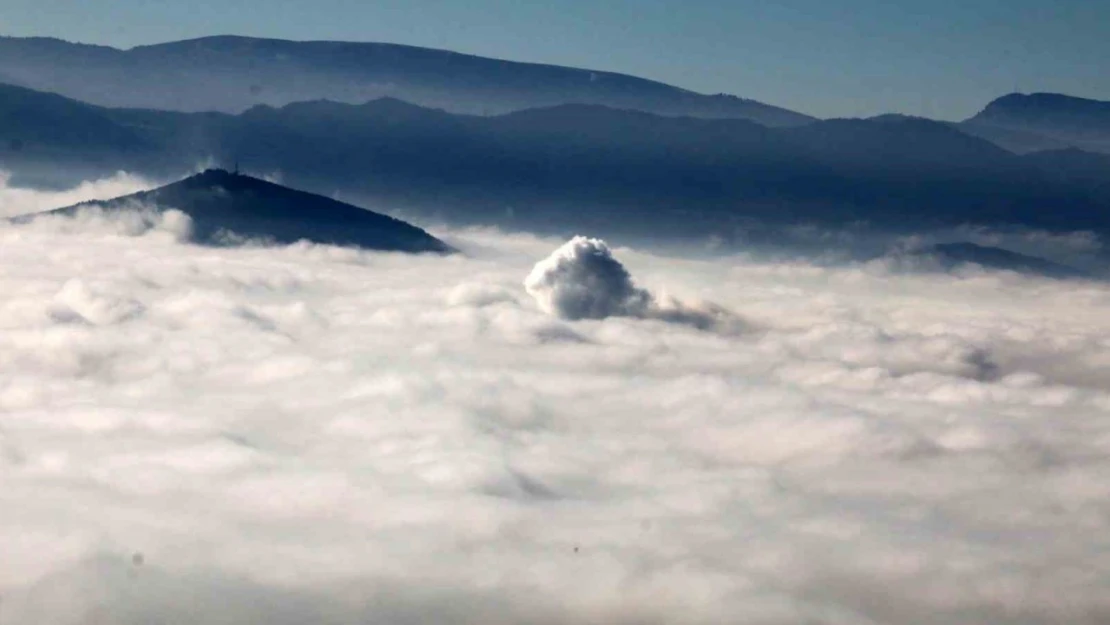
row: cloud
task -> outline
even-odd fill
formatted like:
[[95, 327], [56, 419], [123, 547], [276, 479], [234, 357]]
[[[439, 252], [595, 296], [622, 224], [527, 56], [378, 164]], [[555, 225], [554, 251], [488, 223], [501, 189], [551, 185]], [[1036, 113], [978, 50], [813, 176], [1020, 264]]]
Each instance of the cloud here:
[[58, 233], [83, 234], [100, 233], [134, 237], [154, 233], [160, 233], [182, 243], [192, 240], [194, 231], [192, 218], [188, 214], [176, 209], [164, 209], [136, 204], [122, 209], [105, 209], [98, 206], [87, 206], [79, 208], [71, 215], [53, 215], [35, 216], [38, 231], [53, 231]]
[[36, 189], [10, 186], [11, 177], [9, 173], [0, 171], [0, 219], [23, 214], [45, 211], [72, 205], [83, 201], [109, 199], [131, 194], [158, 186], [155, 182], [126, 172], [120, 172], [112, 177], [84, 182], [70, 189], [58, 191], [45, 191]]
[[[8, 613], [17, 614], [27, 622], [75, 625], [92, 621], [136, 625], [154, 622], [178, 624], [205, 623], [233, 625], [260, 623], [279, 625], [372, 623], [411, 624], [434, 622], [482, 625], [513, 625], [524, 622], [542, 625], [622, 623], [661, 624], [665, 622], [661, 617], [630, 606], [627, 614], [594, 613], [576, 617], [564, 606], [559, 606], [523, 587], [510, 595], [491, 591], [461, 593], [450, 588], [377, 582], [364, 586], [345, 584], [326, 589], [272, 587], [215, 572], [170, 573], [135, 553], [131, 558], [96, 557], [62, 573], [48, 577], [6, 605]], [[97, 607], [91, 609], [74, 598], [91, 598]]]
[[889, 250], [904, 269], [913, 269], [912, 265], [916, 263], [917, 269], [940, 270], [942, 265], [932, 264], [925, 258], [912, 259], [901, 256], [907, 252], [914, 252], [936, 244], [963, 243], [968, 242], [984, 246], [999, 248], [1079, 268], [1091, 275], [1106, 277], [1107, 251], [1101, 237], [1090, 231], [1052, 232], [1015, 227], [1004, 229], [995, 229], [978, 226], [964, 226], [956, 228], [919, 233], [900, 237], [888, 242]]
[[602, 319], [610, 317], [629, 317], [645, 319], [655, 319], [707, 329], [729, 325], [738, 326], [735, 317], [722, 307], [707, 303], [688, 304], [675, 297], [669, 296], [658, 298], [648, 291], [635, 285], [630, 274], [620, 262], [615, 259], [606, 243], [599, 239], [576, 236], [535, 265], [525, 280], [524, 286], [543, 311], [567, 320]]
[[613, 316], [644, 317], [653, 305], [653, 298], [647, 291], [636, 287], [626, 269], [613, 256], [604, 241], [578, 236], [573, 238], [536, 265], [526, 279], [524, 286], [544, 311], [568, 319], [602, 319]]
[[[986, 272], [956, 277], [740, 256], [693, 260], [622, 247], [618, 267], [580, 275], [583, 264], [541, 272], [541, 295], [572, 310], [637, 311], [575, 322], [537, 307], [519, 280], [563, 241], [486, 229], [437, 232], [469, 253], [433, 258], [319, 246], [216, 248], [188, 245], [165, 229], [129, 226], [100, 215], [0, 227], [0, 620], [26, 623], [485, 622], [594, 623], [1102, 623], [1109, 615], [1106, 506], [1110, 490], [1110, 286]], [[705, 332], [661, 319], [710, 299], [757, 331]], [[586, 283], [602, 290], [581, 295], [565, 287]]]

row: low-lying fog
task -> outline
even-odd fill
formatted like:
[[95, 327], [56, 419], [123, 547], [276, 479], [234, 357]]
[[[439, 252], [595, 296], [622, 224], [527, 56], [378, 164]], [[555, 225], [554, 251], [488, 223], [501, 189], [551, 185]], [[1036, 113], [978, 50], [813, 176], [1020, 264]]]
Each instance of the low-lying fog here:
[[[436, 230], [466, 255], [418, 257], [306, 245], [217, 249], [184, 244], [182, 219], [83, 216], [0, 228], [0, 624], [370, 623], [1106, 623], [1110, 609], [1110, 285], [984, 272], [902, 274], [879, 262], [836, 267], [735, 256], [696, 260], [491, 230]], [[122, 176], [61, 194], [0, 190], [0, 216], [134, 191], [144, 182]]]

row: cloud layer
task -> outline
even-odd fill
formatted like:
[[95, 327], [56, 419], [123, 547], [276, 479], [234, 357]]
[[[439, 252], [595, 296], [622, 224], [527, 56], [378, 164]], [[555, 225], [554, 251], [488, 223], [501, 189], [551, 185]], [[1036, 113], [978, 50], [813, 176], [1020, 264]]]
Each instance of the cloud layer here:
[[0, 219], [23, 214], [45, 211], [72, 205], [84, 201], [99, 199], [109, 199], [135, 193], [156, 186], [152, 181], [122, 171], [113, 177], [85, 182], [71, 189], [50, 192], [27, 188], [10, 186], [11, 175], [0, 170]]
[[[439, 232], [468, 256], [425, 258], [307, 245], [213, 249], [181, 244], [174, 225], [136, 228], [103, 217], [0, 227], [0, 617], [28, 623], [519, 623], [1101, 623], [1110, 618], [1110, 507], [1110, 288], [1103, 284], [1029, 279], [1007, 274], [901, 275], [874, 264], [834, 268], [740, 257], [701, 262], [620, 249], [620, 265], [602, 245], [485, 231]], [[707, 331], [663, 317], [708, 299], [751, 324], [751, 332]], [[536, 267], [527, 292], [519, 281]]]

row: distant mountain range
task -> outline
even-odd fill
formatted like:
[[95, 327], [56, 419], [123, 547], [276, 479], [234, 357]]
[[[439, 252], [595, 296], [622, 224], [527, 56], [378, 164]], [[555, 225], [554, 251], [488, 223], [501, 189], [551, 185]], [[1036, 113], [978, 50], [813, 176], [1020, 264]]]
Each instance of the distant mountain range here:
[[57, 39], [0, 37], [0, 82], [51, 92], [97, 105], [188, 112], [214, 111], [236, 113], [261, 104], [273, 106], [318, 99], [357, 104], [387, 96], [456, 113], [487, 115], [568, 103], [595, 104], [676, 116], [748, 119], [769, 126], [795, 126], [813, 120], [804, 114], [726, 94], [704, 95], [646, 79], [604, 71], [498, 60], [440, 50], [392, 44], [319, 41], [304, 42], [231, 36], [218, 36], [120, 50], [108, 47], [65, 42]]
[[244, 240], [286, 244], [302, 240], [386, 251], [447, 253], [455, 250], [421, 229], [399, 220], [355, 206], [228, 171], [212, 169], [156, 189], [108, 200], [87, 202], [46, 212], [12, 218], [15, 223], [25, 223], [47, 215], [72, 215], [82, 210], [97, 209], [109, 212], [177, 209], [192, 219], [192, 241], [217, 245]]
[[961, 130], [989, 140], [1009, 150], [1019, 153], [1053, 149], [1076, 148], [1095, 152], [1110, 153], [1110, 102], [1106, 102], [1048, 93], [1011, 94], [993, 101], [980, 113], [959, 125]]
[[[187, 112], [239, 113], [258, 105], [278, 107], [297, 102], [320, 100], [356, 104], [387, 97], [459, 114], [490, 115], [569, 104], [591, 104], [663, 115], [716, 119], [744, 119], [770, 127], [793, 127], [816, 121], [813, 117], [771, 105], [726, 94], [707, 95], [632, 76], [596, 70], [516, 62], [396, 44], [325, 41], [294, 41], [233, 36], [215, 36], [125, 49], [68, 42], [56, 39], [0, 37], [0, 82], [45, 91], [101, 106]], [[1073, 148], [1110, 154], [1110, 103], [1055, 94], [1009, 94], [988, 104], [980, 114], [953, 126], [1016, 153]]]
[[601, 71], [512, 62], [393, 44], [288, 41], [224, 36], [119, 50], [42, 38], [0, 38], [0, 83], [0, 121], [0, 168], [13, 172], [15, 185], [61, 186], [123, 170], [165, 180], [206, 167], [242, 164], [246, 171], [276, 176], [300, 188], [450, 223], [481, 223], [563, 232], [573, 230], [670, 238], [711, 237], [725, 242], [766, 226], [770, 237], [782, 224], [866, 225], [900, 231], [967, 223], [1110, 233], [1110, 103], [1053, 94], [1004, 95], [964, 122], [942, 122], [898, 115], [861, 119], [821, 120], [747, 99], [699, 94], [653, 81]]
[[274, 174], [293, 186], [456, 223], [487, 223], [542, 230], [588, 229], [599, 234], [620, 231], [646, 237], [729, 237], [756, 224], [814, 223], [839, 226], [859, 222], [900, 230], [971, 223], [1110, 233], [1110, 156], [1072, 149], [1017, 155], [946, 123], [891, 115], [869, 120], [827, 120], [789, 128], [769, 128], [747, 120], [668, 117], [591, 105], [565, 105], [489, 117], [459, 115], [384, 98], [360, 105], [321, 101], [254, 107], [238, 115], [104, 108], [9, 85], [0, 89], [0, 164], [16, 174], [16, 181], [43, 183], [63, 173], [81, 179], [122, 169], [163, 179], [208, 162], [229, 166], [238, 161], [250, 172]]

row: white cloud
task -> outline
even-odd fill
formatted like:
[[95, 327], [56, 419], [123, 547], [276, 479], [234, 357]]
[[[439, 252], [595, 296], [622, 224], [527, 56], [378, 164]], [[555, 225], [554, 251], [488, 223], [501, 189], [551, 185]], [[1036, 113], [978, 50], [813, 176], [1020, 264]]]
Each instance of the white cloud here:
[[605, 241], [577, 235], [535, 265], [524, 281], [524, 287], [544, 312], [569, 320], [602, 319], [610, 317], [627, 317], [658, 320], [689, 325], [703, 329], [726, 328], [732, 330], [739, 329], [740, 323], [729, 311], [717, 305], [701, 302], [689, 304], [673, 296], [657, 297], [645, 289], [637, 287], [628, 271], [614, 256]]
[[[182, 245], [171, 231], [104, 216], [0, 229], [0, 623], [337, 623], [373, 622], [552, 623], [1102, 623], [1108, 618], [1110, 448], [1110, 286], [1031, 279], [1010, 274], [902, 275], [869, 266], [828, 267], [736, 257], [705, 262], [618, 249], [626, 273], [542, 272], [541, 300], [551, 310], [628, 312], [640, 289], [656, 293], [646, 314], [572, 320], [551, 316], [522, 289], [520, 279], [561, 242], [480, 230], [441, 233], [468, 256], [420, 257], [308, 245], [219, 249]], [[712, 300], [750, 324], [750, 332], [713, 332], [660, 319], [663, 311]], [[585, 281], [609, 299], [566, 290]]]
[[158, 186], [152, 181], [121, 171], [113, 177], [84, 182], [74, 188], [51, 192], [28, 188], [14, 187], [10, 185], [11, 175], [0, 170], [0, 219], [23, 214], [45, 211], [68, 206], [84, 201], [113, 198], [131, 194]]
[[109, 232], [122, 236], [141, 236], [152, 232], [162, 234], [178, 242], [186, 242], [192, 240], [194, 229], [193, 222], [190, 216], [177, 209], [162, 209], [136, 204], [128, 208], [107, 210], [98, 206], [86, 206], [78, 208], [72, 215], [48, 215], [36, 217], [37, 230], [79, 235], [89, 232]]
[[645, 290], [636, 287], [626, 269], [612, 255], [607, 245], [601, 240], [577, 236], [558, 248], [547, 258], [537, 263], [525, 280], [524, 286], [544, 311], [568, 319], [602, 319], [613, 316], [645, 317], [653, 303], [653, 297]]

